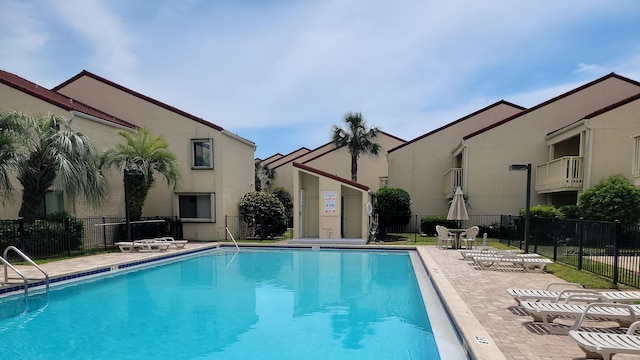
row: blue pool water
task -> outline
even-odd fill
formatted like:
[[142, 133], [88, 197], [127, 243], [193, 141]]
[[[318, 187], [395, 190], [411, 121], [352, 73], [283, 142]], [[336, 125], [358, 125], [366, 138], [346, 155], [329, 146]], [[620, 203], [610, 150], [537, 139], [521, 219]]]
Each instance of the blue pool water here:
[[409, 255], [405, 252], [327, 251], [294, 250], [229, 252], [222, 250], [193, 258], [51, 289], [49, 297], [29, 300], [26, 310], [22, 297], [0, 300], [0, 359], [345, 359], [436, 359], [440, 357]]

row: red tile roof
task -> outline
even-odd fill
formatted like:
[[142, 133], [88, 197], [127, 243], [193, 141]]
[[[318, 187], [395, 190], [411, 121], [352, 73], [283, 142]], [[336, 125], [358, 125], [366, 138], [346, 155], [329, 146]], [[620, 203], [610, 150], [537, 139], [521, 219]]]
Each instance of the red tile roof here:
[[69, 111], [76, 111], [122, 126], [135, 129], [136, 125], [115, 117], [111, 115], [68, 97], [53, 91], [6, 71], [0, 70], [0, 82], [6, 85], [56, 106]]
[[293, 166], [300, 169], [305, 170], [312, 173], [326, 177], [357, 188], [367, 191], [369, 190], [369, 187], [365, 185], [346, 179], [337, 176], [323, 171], [312, 167], [295, 162], [293, 162]]
[[220, 131], [224, 130], [222, 127], [201, 118], [169, 105], [147, 96], [137, 92], [111, 81], [87, 71], [85, 70], [68, 80], [53, 88], [54, 91], [57, 91], [71, 83], [85, 76], [103, 83], [153, 104], [180, 115]]

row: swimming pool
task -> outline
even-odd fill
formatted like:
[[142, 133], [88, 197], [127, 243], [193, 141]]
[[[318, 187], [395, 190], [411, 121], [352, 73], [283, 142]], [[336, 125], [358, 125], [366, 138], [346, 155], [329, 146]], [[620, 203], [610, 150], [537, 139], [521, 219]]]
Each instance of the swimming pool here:
[[[370, 251], [246, 250], [237, 253], [233, 251], [221, 250], [184, 260], [69, 285], [53, 288], [48, 298], [29, 300], [28, 310], [14, 316], [7, 310], [0, 322], [0, 336], [3, 342], [0, 352], [1, 358], [120, 359], [168, 358], [177, 359], [301, 359], [367, 359], [378, 358], [401, 359], [438, 359], [438, 347], [446, 348], [447, 359], [464, 358], [462, 349], [451, 350], [450, 336], [443, 342], [435, 335], [427, 314], [412, 264], [415, 260], [409, 252]], [[24, 309], [20, 298], [3, 300], [2, 309]], [[439, 326], [448, 321], [446, 317], [435, 315]]]

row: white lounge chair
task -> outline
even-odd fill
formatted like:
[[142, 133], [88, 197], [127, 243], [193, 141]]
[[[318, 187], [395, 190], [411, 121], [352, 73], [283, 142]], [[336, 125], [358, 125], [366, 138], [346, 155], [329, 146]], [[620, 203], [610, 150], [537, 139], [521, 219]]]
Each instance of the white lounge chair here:
[[[587, 290], [580, 284], [569, 282], [551, 282], [546, 285], [544, 289], [525, 289], [511, 288], [507, 289], [507, 293], [513, 297], [519, 305], [521, 301], [549, 301], [558, 302], [565, 301], [568, 296], [573, 295], [573, 300], [589, 302], [593, 302], [593, 295], [603, 296], [608, 302], [629, 303], [640, 302], [640, 291], [605, 291]], [[560, 291], [550, 290], [554, 287], [559, 287]], [[584, 294], [582, 300], [577, 294]]]
[[464, 260], [473, 260], [473, 256], [488, 255], [495, 255], [503, 253], [522, 253], [523, 250], [516, 249], [504, 250], [500, 250], [492, 248], [488, 248], [484, 248], [476, 249], [470, 250], [472, 249], [459, 250], [459, 252], [462, 256]]
[[549, 259], [540, 257], [538, 254], [494, 254], [489, 256], [483, 255], [473, 256], [474, 263], [480, 266], [482, 270], [495, 269], [500, 265], [504, 263], [510, 263], [514, 265], [519, 265], [527, 272], [543, 272], [547, 265], [553, 263], [553, 261]]
[[461, 245], [464, 245], [465, 249], [472, 249], [475, 244], [476, 239], [479, 233], [479, 227], [477, 226], [473, 226], [469, 228], [464, 232], [460, 234], [460, 240]]
[[[524, 301], [520, 304], [532, 317], [534, 321], [542, 322], [549, 332], [555, 334], [566, 334], [571, 330], [575, 330], [579, 328], [583, 321], [587, 318], [596, 318], [600, 320], [607, 320], [616, 321], [622, 327], [628, 327], [632, 323], [637, 321], [637, 316], [640, 312], [640, 306], [616, 303], [592, 303], [587, 305], [564, 303], [532, 302], [528, 301]], [[573, 324], [566, 326], [553, 323], [553, 320], [559, 317], [571, 318], [574, 320]]]
[[187, 240], [176, 240], [172, 237], [161, 237], [159, 238], [155, 238], [154, 240], [159, 243], [165, 243], [170, 245], [174, 245], [177, 248], [184, 248], [188, 242]]
[[132, 242], [121, 242], [113, 243], [123, 252], [136, 252], [140, 250], [159, 251], [165, 251], [169, 248], [170, 244], [166, 243], [160, 243], [152, 239], [144, 239], [142, 240], [136, 240]]
[[627, 354], [640, 355], [640, 336], [636, 335], [636, 331], [640, 326], [640, 321], [631, 324], [625, 334], [600, 333], [575, 330], [571, 330], [569, 334], [577, 343], [580, 348], [585, 352], [587, 358], [593, 358], [598, 359], [611, 360], [614, 354]]

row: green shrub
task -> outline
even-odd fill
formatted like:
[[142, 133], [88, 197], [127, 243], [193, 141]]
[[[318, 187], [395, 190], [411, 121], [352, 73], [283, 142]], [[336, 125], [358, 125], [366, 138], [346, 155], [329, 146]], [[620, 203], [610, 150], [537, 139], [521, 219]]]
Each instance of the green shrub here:
[[281, 202], [284, 207], [285, 213], [285, 217], [287, 218], [288, 224], [293, 224], [293, 200], [291, 196], [284, 187], [276, 187], [271, 193]]
[[560, 217], [568, 219], [579, 219], [580, 217], [580, 213], [578, 207], [575, 205], [565, 205], [558, 208], [558, 210], [561, 215]]
[[273, 195], [265, 192], [260, 192], [254, 191], [248, 193], [243, 196], [240, 202], [240, 214], [242, 218], [252, 229], [252, 237], [262, 239], [272, 238], [283, 234], [287, 228], [287, 221], [284, 207], [280, 201]]
[[420, 228], [422, 234], [433, 235], [437, 234], [436, 229], [436, 225], [440, 225], [444, 226], [448, 228], [456, 228], [458, 223], [454, 220], [447, 220], [445, 216], [423, 216], [421, 219]]
[[378, 215], [379, 220], [380, 238], [384, 239], [389, 232], [403, 232], [405, 227], [409, 222], [411, 218], [411, 214], [410, 203], [411, 205], [410, 195], [404, 189], [384, 187], [379, 189], [375, 196], [375, 211]]
[[19, 220], [6, 220], [0, 221], [0, 246], [2, 250], [8, 246], [15, 246], [28, 255], [37, 258], [57, 256], [82, 247], [84, 235], [84, 223], [67, 213], [62, 212], [48, 215], [44, 220], [37, 220], [30, 222], [24, 221], [22, 224], [22, 233]]
[[[530, 216], [533, 217], [554, 218], [561, 217], [561, 213], [552, 205], [537, 205], [530, 208]], [[520, 216], [525, 216], [525, 209], [524, 208], [520, 209]]]
[[580, 212], [585, 219], [606, 221], [613, 221], [618, 220], [624, 224], [636, 224], [640, 218], [640, 190], [630, 183], [628, 179], [622, 175], [614, 175], [600, 182], [590, 189], [586, 191], [579, 197], [577, 206]]

